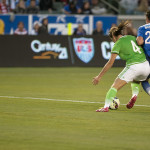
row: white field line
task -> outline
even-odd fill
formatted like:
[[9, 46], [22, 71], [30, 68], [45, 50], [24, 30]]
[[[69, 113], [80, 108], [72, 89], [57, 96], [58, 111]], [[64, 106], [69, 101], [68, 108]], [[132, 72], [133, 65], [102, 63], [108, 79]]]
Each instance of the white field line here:
[[[104, 102], [96, 102], [84, 101], [72, 100], [68, 100], [56, 99], [42, 98], [28, 97], [23, 97], [9, 96], [0, 96], [0, 98], [4, 98], [17, 99], [25, 99], [40, 100], [52, 101], [63, 102], [69, 102], [84, 103], [91, 103], [104, 104]], [[150, 107], [150, 105], [135, 105], [133, 106], [142, 107]], [[127, 105], [125, 104], [120, 104], [123, 105]]]

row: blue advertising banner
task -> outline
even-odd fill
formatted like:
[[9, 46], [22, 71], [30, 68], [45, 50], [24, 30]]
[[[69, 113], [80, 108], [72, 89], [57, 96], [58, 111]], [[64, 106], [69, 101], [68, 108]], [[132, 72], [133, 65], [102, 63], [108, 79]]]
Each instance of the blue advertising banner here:
[[67, 35], [68, 33], [68, 23], [71, 23], [72, 25], [72, 34], [76, 28], [77, 28], [78, 24], [83, 24], [83, 28], [84, 28], [87, 34], [87, 35], [91, 35], [96, 26], [96, 22], [98, 21], [102, 21], [103, 23], [103, 27], [104, 33], [106, 36], [110, 28], [113, 23], [117, 24], [117, 17], [115, 16], [98, 16], [88, 15], [90, 16], [82, 15], [13, 15], [15, 16], [9, 15], [0, 15], [0, 20], [2, 20], [4, 22], [5, 26], [5, 30], [4, 34], [13, 34], [14, 32], [17, 27], [18, 22], [22, 21], [24, 24], [25, 28], [28, 32], [28, 34], [30, 33], [33, 27], [34, 22], [37, 21], [42, 22], [43, 18], [48, 18], [49, 23], [48, 26], [49, 33], [52, 35]]
[[5, 28], [4, 34], [13, 34], [14, 32], [17, 28], [18, 23], [21, 21], [24, 23], [24, 26], [27, 31], [29, 30], [28, 20], [29, 16], [27, 15], [17, 15], [13, 16], [9, 15], [0, 15], [0, 20], [2, 20], [4, 22]]
[[104, 34], [107, 35], [108, 35], [108, 33], [112, 25], [113, 24], [117, 24], [117, 17], [115, 16], [104, 16], [106, 17], [102, 16], [93, 16], [93, 29], [97, 28], [96, 27], [96, 22], [98, 21], [102, 21], [103, 22], [103, 26]]
[[86, 30], [87, 34], [89, 34], [90, 27], [89, 26], [90, 22], [89, 24], [90, 19], [89, 21], [89, 16], [77, 15], [70, 16], [69, 14], [69, 16], [65, 15], [55, 15], [51, 16], [47, 15], [40, 15], [36, 16], [34, 15], [32, 20], [32, 24], [34, 24], [35, 21], [37, 21], [41, 22], [43, 18], [48, 18], [49, 23], [48, 27], [49, 31], [50, 34], [55, 35], [67, 35], [68, 33], [68, 29], [67, 27], [68, 23], [72, 23], [72, 34], [74, 31], [76, 27], [77, 29], [78, 24], [81, 23], [82, 23], [85, 30]]

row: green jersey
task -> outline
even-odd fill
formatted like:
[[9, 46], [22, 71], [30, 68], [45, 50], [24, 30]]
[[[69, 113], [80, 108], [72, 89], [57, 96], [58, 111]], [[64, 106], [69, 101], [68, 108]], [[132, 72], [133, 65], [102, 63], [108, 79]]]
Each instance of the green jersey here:
[[111, 53], [115, 53], [119, 55], [121, 59], [126, 61], [126, 65], [129, 66], [135, 64], [141, 63], [145, 61], [146, 61], [146, 57], [143, 50], [140, 46], [137, 45], [136, 41], [136, 37], [130, 35], [126, 35], [126, 36], [121, 37], [115, 44], [111, 52]]

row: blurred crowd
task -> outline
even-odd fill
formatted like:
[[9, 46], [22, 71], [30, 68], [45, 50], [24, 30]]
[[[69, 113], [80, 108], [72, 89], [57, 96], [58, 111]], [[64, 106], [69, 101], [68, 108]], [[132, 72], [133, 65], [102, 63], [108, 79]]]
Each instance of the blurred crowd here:
[[120, 6], [120, 13], [125, 14], [133, 14], [137, 15], [136, 14], [138, 15], [143, 14], [147, 11], [150, 10], [150, 0], [121, 0], [119, 4]]
[[[46, 18], [44, 18], [41, 23], [37, 21], [36, 20], [33, 24], [33, 28], [30, 32], [30, 33], [25, 29], [24, 24], [22, 21], [19, 22], [17, 28], [14, 32], [13, 34], [16, 35], [49, 35], [48, 26], [48, 19]], [[104, 33], [103, 26], [103, 22], [100, 20], [96, 22], [96, 28], [93, 30], [92, 35], [97, 35], [95, 36], [103, 35], [107, 35], [105, 34]], [[80, 36], [88, 35], [86, 30], [84, 28], [83, 24], [79, 23], [81, 24], [78, 24], [77, 28], [75, 28], [72, 34], [73, 35], [82, 35]], [[124, 35], [130, 35], [137, 36], [137, 31], [135, 27], [134, 29], [132, 22], [130, 22], [128, 26], [123, 32]], [[3, 31], [1, 27], [0, 29], [0, 34], [4, 34], [4, 29]], [[116, 24], [112, 24], [112, 26], [110, 27], [117, 26]], [[0, 21], [0, 25], [2, 28], [2, 25]]]
[[40, 23], [37, 21], [34, 22], [33, 27], [33, 28], [30, 32], [29, 34], [28, 31], [25, 29], [24, 24], [22, 21], [19, 22], [17, 28], [14, 32], [14, 35], [28, 35], [26, 34], [33, 35], [43, 35], [41, 34], [46, 35], [48, 35], [49, 34], [48, 29], [48, 19], [46, 18], [45, 17], [42, 21], [42, 23]]
[[[115, 14], [121, 13], [128, 14], [143, 14], [148, 10], [150, 9], [150, 0], [0, 0], [0, 14], [9, 14], [7, 13], [16, 14], [37, 14], [46, 11], [46, 13], [50, 13], [58, 11], [63, 13], [66, 14], [82, 14], [87, 15], [94, 14], [92, 15], [110, 14], [108, 13]], [[48, 20], [49, 19], [45, 18], [41, 22], [35, 21], [33, 24], [33, 30], [28, 33], [24, 26], [24, 24], [22, 21], [18, 23], [17, 29], [14, 32], [14, 34], [19, 35], [27, 35], [25, 34], [34, 35], [45, 34], [49, 34], [48, 27]], [[103, 26], [103, 22], [99, 20], [96, 24], [96, 27], [92, 33], [92, 35], [104, 35]], [[78, 27], [74, 30], [72, 34], [77, 35], [86, 35], [87, 31], [84, 29], [83, 24], [78, 24]], [[134, 28], [132, 22], [124, 32], [124, 34], [136, 35], [136, 29]], [[0, 34], [3, 34], [4, 30], [4, 26], [2, 21], [0, 19]], [[56, 7], [55, 3], [57, 3], [61, 4], [61, 7]], [[113, 27], [116, 24], [112, 24]]]
[[[54, 13], [61, 12], [65, 14], [87, 14], [85, 15], [92, 14], [96, 15], [107, 14], [133, 14], [141, 14], [150, 9], [150, 0], [0, 0], [0, 14], [8, 14], [6, 13], [12, 12], [16, 14], [36, 14], [44, 12], [47, 13]], [[60, 4], [58, 8], [58, 5], [55, 5], [56, 3]]]

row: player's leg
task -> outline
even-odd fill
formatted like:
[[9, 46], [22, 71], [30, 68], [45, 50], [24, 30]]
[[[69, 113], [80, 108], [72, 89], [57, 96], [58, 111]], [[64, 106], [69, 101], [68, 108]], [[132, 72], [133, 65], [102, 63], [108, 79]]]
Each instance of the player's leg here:
[[[141, 83], [144, 90], [149, 96], [150, 94], [150, 84], [147, 79], [146, 81], [144, 81]], [[150, 74], [149, 77], [150, 79]]]
[[[129, 82], [133, 82], [134, 80], [137, 81], [144, 81], [148, 75], [149, 73], [149, 65], [147, 61], [146, 62], [138, 64], [137, 64], [130, 66], [126, 66], [123, 70], [118, 76], [118, 78], [117, 78], [112, 86], [112, 87], [107, 93], [105, 101], [105, 105], [104, 108], [96, 110], [98, 111], [96, 112], [108, 112], [108, 109], [110, 104], [115, 97], [116, 97], [117, 91]], [[139, 91], [139, 84], [138, 82], [134, 82], [136, 83], [132, 84], [132, 93], [136, 95], [138, 95]], [[132, 108], [134, 104], [136, 99], [132, 102], [131, 108]], [[132, 98], [131, 99], [132, 101]]]
[[[139, 64], [134, 65], [135, 70], [134, 75], [134, 77], [135, 75], [134, 80], [139, 81], [144, 81], [147, 77], [149, 75], [150, 67], [148, 62], [146, 60], [146, 62]], [[126, 106], [128, 109], [132, 108], [134, 106], [134, 102], [135, 103], [140, 90], [140, 82], [133, 82], [132, 84], [131, 82], [132, 96], [132, 97]]]
[[121, 89], [119, 88], [121, 88], [128, 83], [128, 78], [127, 81], [126, 80], [127, 77], [129, 73], [128, 74], [129, 70], [129, 67], [125, 67], [123, 70], [118, 76], [109, 90], [106, 95], [104, 108], [102, 108], [95, 111], [100, 112], [108, 112], [110, 104], [116, 96], [117, 95], [117, 91]]
[[102, 108], [95, 111], [98, 112], [108, 112], [109, 111], [109, 107], [111, 103], [116, 96], [117, 95], [117, 91], [123, 87], [123, 86], [127, 84], [127, 82], [118, 78], [114, 81], [114, 82], [112, 86], [109, 90], [106, 95], [104, 108]]
[[140, 82], [132, 82], [131, 84], [132, 96], [130, 100], [126, 106], [128, 109], [132, 108], [133, 107], [135, 103], [140, 90]]
[[138, 96], [140, 89], [140, 82], [133, 82], [131, 83], [132, 97], [136, 95], [137, 96]]
[[[147, 80], [142, 82], [142, 86], [145, 92], [149, 95], [150, 95], [150, 82], [149, 84], [148, 79], [150, 79], [150, 74], [147, 79]], [[149, 62], [150, 65], [150, 57], [147, 56], [147, 59]]]
[[118, 91], [119, 90], [131, 80], [127, 78], [129, 77], [127, 76], [130, 76], [130, 71], [129, 67], [125, 67], [123, 70], [118, 76], [109, 90], [106, 95], [104, 108], [102, 108], [95, 111], [98, 112], [108, 112], [109, 110], [110, 103], [111, 103], [116, 96]]
[[107, 93], [106, 96], [104, 108], [109, 107], [110, 104], [116, 96], [118, 91], [125, 85], [127, 84], [127, 82], [123, 80], [122, 80], [119, 78], [117, 78], [114, 82], [112, 86]]

